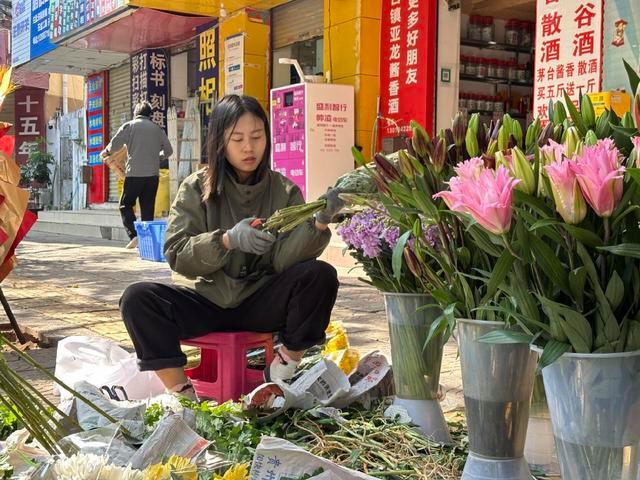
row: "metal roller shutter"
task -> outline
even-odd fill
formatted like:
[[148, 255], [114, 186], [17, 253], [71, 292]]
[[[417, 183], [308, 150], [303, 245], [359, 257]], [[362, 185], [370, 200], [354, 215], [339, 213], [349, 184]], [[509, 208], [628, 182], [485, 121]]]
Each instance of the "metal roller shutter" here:
[[[130, 90], [131, 86], [130, 71], [130, 65], [127, 61], [126, 63], [109, 71], [109, 130], [110, 138], [114, 135], [122, 124], [130, 120], [132, 116], [131, 97]], [[109, 168], [109, 202], [119, 202], [118, 187], [118, 183], [116, 175]]]
[[324, 5], [322, 0], [294, 0], [286, 4], [272, 9], [272, 29], [273, 49], [277, 49], [296, 42], [316, 37], [323, 36]]

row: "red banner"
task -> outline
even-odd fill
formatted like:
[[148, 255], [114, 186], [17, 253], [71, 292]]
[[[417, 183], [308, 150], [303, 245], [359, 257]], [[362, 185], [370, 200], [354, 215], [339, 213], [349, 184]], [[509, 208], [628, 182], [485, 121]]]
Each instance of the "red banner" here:
[[435, 70], [437, 14], [437, 0], [382, 0], [380, 79], [380, 111], [383, 118], [380, 128], [381, 136], [386, 138], [410, 135], [410, 120], [417, 120], [429, 133], [433, 131], [435, 103]]
[[18, 164], [25, 164], [31, 151], [38, 148], [38, 141], [46, 136], [44, 113], [44, 98], [45, 90], [34, 88], [19, 88], [15, 93], [15, 159]]

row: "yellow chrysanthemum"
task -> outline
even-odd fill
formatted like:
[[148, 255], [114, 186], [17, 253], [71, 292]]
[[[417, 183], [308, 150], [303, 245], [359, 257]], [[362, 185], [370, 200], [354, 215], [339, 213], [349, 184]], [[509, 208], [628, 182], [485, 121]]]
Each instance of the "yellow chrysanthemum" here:
[[177, 475], [183, 480], [197, 480], [197, 467], [193, 464], [187, 458], [173, 455], [166, 461], [165, 465], [170, 467], [172, 473]]
[[171, 470], [170, 465], [156, 464], [148, 467], [144, 470], [144, 480], [170, 480]]
[[222, 476], [215, 474], [212, 478], [212, 480], [249, 480], [249, 470], [247, 464], [236, 464], [228, 469]]

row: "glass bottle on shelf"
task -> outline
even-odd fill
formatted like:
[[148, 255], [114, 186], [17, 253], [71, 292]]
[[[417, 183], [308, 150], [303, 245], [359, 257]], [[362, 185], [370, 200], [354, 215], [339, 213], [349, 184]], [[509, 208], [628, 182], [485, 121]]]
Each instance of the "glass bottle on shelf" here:
[[488, 59], [486, 60], [487, 70], [487, 76], [489, 77], [496, 78], [497, 76], [497, 63], [496, 59]]
[[481, 77], [486, 77], [487, 75], [487, 68], [486, 59], [482, 58], [478, 58], [476, 64], [476, 76]]
[[486, 101], [484, 96], [482, 95], [478, 95], [477, 104], [477, 110], [481, 111], [485, 111], [486, 109]]
[[519, 31], [518, 20], [511, 20], [507, 21], [505, 28], [505, 44], [512, 46], [518, 46], [520, 41], [519, 36], [520, 32]]
[[506, 63], [502, 60], [497, 59], [499, 60], [496, 60], [496, 77], [500, 79], [506, 79], [507, 77], [506, 67]]
[[496, 96], [494, 97], [493, 106], [493, 110], [497, 113], [503, 114], [504, 112], [504, 103], [500, 96]]
[[474, 94], [469, 94], [467, 98], [467, 108], [469, 111], [473, 111], [477, 110], [477, 104], [476, 95]]
[[508, 61], [507, 70], [507, 78], [510, 80], [516, 80], [517, 78], [518, 73], [518, 68], [515, 59], [512, 59]]
[[468, 39], [476, 41], [480, 41], [482, 37], [482, 26], [479, 22], [479, 17], [476, 15], [471, 15], [468, 26]]
[[459, 102], [458, 107], [460, 111], [467, 109], [467, 94], [463, 93], [460, 93], [459, 98]]
[[521, 21], [521, 47], [531, 47], [533, 43], [532, 44], [533, 30], [534, 24], [531, 22]]
[[521, 64], [518, 66], [517, 75], [517, 80], [520, 81], [525, 82], [527, 79], [527, 67], [525, 64]]
[[483, 17], [482, 26], [482, 31], [481, 33], [482, 41], [487, 42], [493, 42], [495, 38], [495, 26], [493, 17], [485, 16], [487, 17]]
[[468, 57], [468, 60], [466, 68], [466, 74], [472, 76], [476, 76], [477, 72], [477, 67], [476, 58], [474, 57]]

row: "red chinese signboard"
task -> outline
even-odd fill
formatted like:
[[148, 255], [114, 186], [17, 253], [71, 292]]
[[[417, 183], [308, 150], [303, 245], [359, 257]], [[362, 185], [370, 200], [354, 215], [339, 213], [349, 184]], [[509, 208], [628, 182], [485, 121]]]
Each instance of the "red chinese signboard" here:
[[603, 15], [603, 0], [537, 0], [537, 29], [535, 54], [534, 115], [539, 116], [544, 126], [548, 121], [548, 107], [549, 101], [563, 98], [565, 90], [577, 106], [580, 93], [584, 94], [599, 91], [602, 83]]
[[44, 100], [45, 90], [34, 88], [20, 88], [15, 93], [15, 135], [16, 139], [15, 144], [15, 159], [18, 164], [25, 164], [31, 151], [38, 148], [38, 142], [41, 138], [46, 136], [44, 116]]
[[410, 120], [415, 120], [422, 124], [429, 133], [433, 131], [435, 96], [435, 70], [437, 11], [437, 0], [382, 0], [382, 9], [380, 63], [380, 109], [383, 120], [380, 126], [381, 137], [410, 136]]

